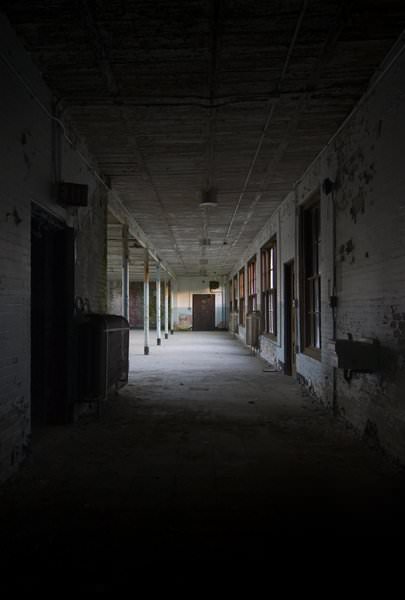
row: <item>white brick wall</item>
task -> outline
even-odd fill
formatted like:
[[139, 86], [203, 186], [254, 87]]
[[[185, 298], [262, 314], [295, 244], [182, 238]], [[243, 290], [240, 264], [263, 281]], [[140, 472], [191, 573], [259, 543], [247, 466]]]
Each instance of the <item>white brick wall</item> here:
[[338, 260], [337, 269], [339, 302], [338, 315], [338, 335], [345, 338], [350, 332], [354, 338], [369, 337], [378, 339], [383, 348], [384, 367], [380, 373], [373, 375], [356, 375], [349, 384], [339, 373], [338, 384], [338, 404], [346, 416], [354, 425], [363, 430], [370, 426], [376, 430], [380, 443], [390, 451], [405, 461], [405, 238], [404, 205], [405, 171], [403, 163], [405, 154], [405, 59], [403, 55], [375, 90], [364, 106], [349, 123], [344, 137], [338, 136], [333, 150], [337, 155], [342, 188], [337, 193], [338, 212], [337, 231]]
[[[30, 439], [30, 415], [29, 411], [30, 389], [30, 373], [29, 356], [25, 349], [30, 344], [29, 321], [29, 293], [30, 255], [26, 240], [30, 238], [30, 211], [19, 202], [18, 204], [0, 189], [1, 224], [0, 229], [0, 480], [13, 470], [25, 453]], [[22, 222], [17, 226], [13, 217], [6, 216], [16, 208]]]
[[[28, 450], [30, 441], [30, 242], [31, 202], [35, 202], [75, 228], [77, 233], [76, 295], [89, 297], [93, 310], [104, 310], [106, 297], [105, 250], [105, 221], [106, 201], [105, 194], [76, 153], [59, 135], [61, 164], [56, 165], [53, 156], [55, 139], [52, 123], [16, 77], [4, 63], [0, 60], [0, 128], [1, 134], [0, 157], [0, 480], [5, 479], [14, 471]], [[51, 95], [4, 17], [0, 15], [0, 49], [32, 88], [42, 103], [51, 109]], [[70, 214], [55, 202], [53, 185], [56, 177], [69, 181], [89, 184], [90, 208], [79, 209], [79, 214]]]
[[[334, 373], [332, 353], [327, 342], [333, 338], [333, 315], [328, 300], [332, 292], [333, 274], [333, 199], [321, 192], [321, 229], [322, 335], [321, 362], [303, 353], [297, 354], [297, 373], [325, 404], [334, 404], [358, 430], [376, 432], [381, 445], [405, 463], [405, 165], [405, 56], [401, 56], [394, 65], [333, 140], [308, 169], [296, 186], [295, 195], [291, 193], [269, 220], [233, 269], [231, 277], [276, 232], [280, 259], [278, 277], [278, 334], [276, 343], [262, 335], [261, 350], [263, 357], [276, 364], [284, 361], [283, 334], [283, 296], [282, 265], [295, 256], [296, 274], [299, 274], [295, 243], [295, 204], [300, 205], [315, 191], [320, 189], [325, 177], [338, 182], [336, 197], [336, 266], [338, 305], [337, 312], [337, 337], [345, 339], [350, 332], [354, 338], [369, 337], [378, 339], [383, 349], [383, 368], [378, 374], [355, 374], [349, 384], [339, 369]], [[333, 380], [336, 373], [337, 394], [334, 399]]]
[[108, 303], [107, 301], [108, 312], [111, 314], [122, 315], [123, 309], [122, 286], [122, 282], [114, 279], [108, 279], [107, 285], [108, 291]]

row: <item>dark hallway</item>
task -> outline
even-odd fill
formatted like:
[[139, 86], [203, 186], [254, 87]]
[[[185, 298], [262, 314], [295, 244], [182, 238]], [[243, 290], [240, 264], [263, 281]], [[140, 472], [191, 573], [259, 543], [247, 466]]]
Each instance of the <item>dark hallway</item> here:
[[[405, 447], [405, 2], [398, 0], [66, 0], [2, 1], [0, 13], [0, 428], [0, 569], [39, 584], [58, 573], [60, 588], [81, 578], [90, 582], [126, 581], [150, 565], [157, 581], [156, 564], [175, 563], [177, 575], [202, 563], [267, 561], [269, 570], [278, 571], [268, 557], [274, 552], [287, 564], [293, 550], [301, 557], [327, 558], [334, 577], [346, 569], [348, 550], [386, 548], [404, 538]], [[342, 552], [335, 563], [331, 551], [342, 544]]]
[[48, 429], [33, 445], [34, 462], [23, 469], [18, 479], [1, 487], [2, 543], [8, 550], [10, 563], [37, 560], [56, 572], [78, 570], [97, 575], [99, 582], [107, 581], [114, 569], [124, 572], [129, 563], [151, 565], [158, 561], [191, 562], [198, 561], [258, 560], [269, 556], [272, 548], [289, 544], [330, 546], [333, 540], [377, 541], [380, 537], [400, 539], [404, 532], [403, 505], [405, 497], [403, 471], [357, 435], [298, 387], [292, 379], [279, 373], [225, 333], [178, 333], [171, 339], [169, 348], [159, 349], [153, 362], [144, 356], [141, 332], [131, 333], [131, 377], [127, 389], [103, 404], [100, 421], [91, 416], [72, 427]]

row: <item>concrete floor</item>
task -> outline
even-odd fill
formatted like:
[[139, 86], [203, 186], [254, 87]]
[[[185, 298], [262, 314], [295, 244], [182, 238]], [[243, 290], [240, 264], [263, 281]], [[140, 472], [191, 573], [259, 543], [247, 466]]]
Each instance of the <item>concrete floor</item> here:
[[125, 565], [153, 564], [156, 560], [203, 561], [263, 558], [274, 543], [281, 544], [292, 538], [306, 546], [311, 541], [350, 536], [402, 536], [404, 532], [402, 509], [405, 495], [403, 470], [358, 438], [354, 432], [303, 392], [293, 379], [269, 370], [269, 366], [225, 332], [173, 334], [158, 348], [152, 335], [150, 356], [144, 356], [142, 332], [131, 332], [131, 380], [126, 388], [103, 404], [100, 419], [90, 416], [73, 425], [33, 432], [33, 457], [17, 478], [1, 488], [2, 544], [11, 562], [36, 559], [48, 569], [86, 568], [88, 572], [111, 572], [111, 565], [125, 572]]

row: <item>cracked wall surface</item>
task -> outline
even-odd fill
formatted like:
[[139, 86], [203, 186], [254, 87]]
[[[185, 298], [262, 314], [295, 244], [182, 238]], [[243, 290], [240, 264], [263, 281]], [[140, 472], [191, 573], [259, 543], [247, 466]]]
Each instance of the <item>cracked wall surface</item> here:
[[[264, 358], [282, 367], [284, 360], [283, 301], [283, 283], [281, 275], [284, 263], [295, 257], [299, 276], [298, 234], [296, 209], [304, 205], [314, 192], [319, 191], [321, 210], [321, 299], [322, 339], [321, 360], [317, 360], [300, 348], [299, 319], [297, 323], [298, 333], [297, 375], [306, 387], [326, 404], [332, 406], [363, 434], [401, 460], [405, 461], [405, 205], [404, 197], [405, 179], [403, 160], [405, 153], [405, 58], [402, 54], [339, 132], [297, 183], [294, 193], [290, 194], [251, 244], [248, 251], [234, 267], [231, 276], [273, 236], [277, 236], [279, 252], [278, 275], [278, 304], [279, 308], [277, 341], [263, 335], [261, 342], [261, 353]], [[337, 339], [377, 340], [381, 351], [380, 369], [376, 372], [354, 372], [345, 378], [342, 369], [337, 369], [333, 341], [333, 310], [328, 301], [333, 294], [334, 276], [336, 280], [336, 335]], [[332, 193], [326, 194], [322, 186], [326, 178], [335, 184]], [[334, 261], [333, 226], [336, 213], [335, 276], [333, 267]], [[301, 306], [300, 289], [297, 281], [298, 314]]]

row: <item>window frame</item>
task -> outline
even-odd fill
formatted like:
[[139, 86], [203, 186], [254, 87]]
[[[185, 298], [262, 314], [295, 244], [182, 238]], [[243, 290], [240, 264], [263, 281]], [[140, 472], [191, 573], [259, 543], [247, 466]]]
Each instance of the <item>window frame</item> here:
[[247, 268], [247, 284], [248, 312], [257, 310], [257, 295], [256, 274], [257, 256], [255, 255], [248, 261]]
[[245, 285], [245, 268], [243, 267], [238, 271], [239, 299], [239, 323], [241, 326], [245, 326], [245, 292], [246, 294]]
[[238, 311], [238, 293], [237, 295], [238, 289], [238, 276], [239, 275], [235, 274], [232, 280], [233, 282], [233, 311], [236, 312]]
[[321, 361], [322, 342], [321, 281], [320, 259], [321, 253], [321, 204], [320, 192], [316, 192], [301, 208], [301, 255], [302, 259], [301, 280], [301, 333], [301, 343], [304, 354]]
[[261, 249], [260, 255], [261, 289], [263, 324], [263, 333], [277, 341], [278, 330], [277, 323], [278, 316], [277, 303], [277, 278], [278, 274], [277, 267], [277, 237], [273, 236]]

